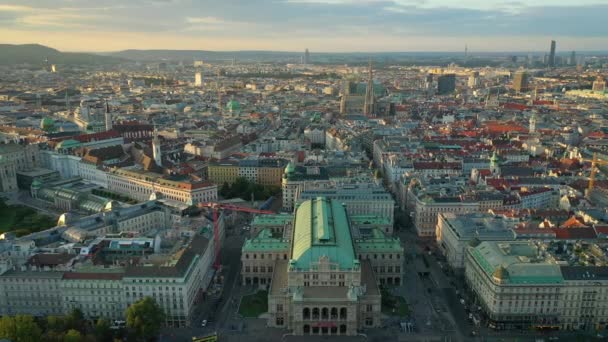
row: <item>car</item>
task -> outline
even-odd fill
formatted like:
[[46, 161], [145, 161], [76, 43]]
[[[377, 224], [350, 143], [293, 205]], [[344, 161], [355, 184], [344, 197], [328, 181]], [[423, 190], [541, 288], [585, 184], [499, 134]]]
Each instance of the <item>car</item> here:
[[208, 322], [206, 319], [202, 321], [201, 326], [202, 327], [206, 327]]

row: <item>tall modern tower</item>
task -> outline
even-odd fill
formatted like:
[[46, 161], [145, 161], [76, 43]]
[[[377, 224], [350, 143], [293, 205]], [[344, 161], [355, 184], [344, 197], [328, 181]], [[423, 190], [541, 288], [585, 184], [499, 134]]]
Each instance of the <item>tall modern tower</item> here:
[[308, 48], [306, 48], [304, 54], [303, 64], [306, 65], [310, 64], [310, 54]]
[[577, 52], [573, 51], [571, 53], [569, 64], [573, 66], [576, 66], [577, 64], [576, 57], [576, 53]]
[[551, 41], [550, 53], [548, 62], [548, 66], [551, 67], [555, 67], [555, 61], [556, 45], [556, 41], [554, 40]]
[[363, 109], [364, 115], [369, 116], [373, 116], [374, 109], [375, 103], [374, 95], [372, 62], [370, 58], [369, 63], [369, 72], [366, 90], [365, 97], [364, 107]]

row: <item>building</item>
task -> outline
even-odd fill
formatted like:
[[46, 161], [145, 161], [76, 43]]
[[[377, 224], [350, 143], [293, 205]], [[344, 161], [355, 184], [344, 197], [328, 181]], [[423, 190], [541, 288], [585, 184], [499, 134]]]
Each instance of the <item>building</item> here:
[[517, 93], [526, 92], [529, 90], [529, 84], [528, 75], [526, 71], [522, 70], [518, 70], [515, 74], [513, 80], [513, 88]]
[[605, 79], [601, 76], [598, 76], [594, 82], [593, 83], [592, 87], [592, 91], [602, 93], [606, 91], [606, 83]]
[[287, 164], [286, 159], [256, 158], [239, 160], [233, 159], [225, 159], [210, 163], [208, 167], [208, 173], [209, 181], [222, 186], [224, 183], [233, 184], [239, 178], [245, 178], [254, 183], [269, 186], [281, 186], [284, 169]]
[[456, 87], [456, 75], [454, 74], [442, 74], [444, 75], [440, 75], [437, 79], [437, 91], [438, 95], [446, 95], [451, 94], [455, 91]]
[[315, 188], [325, 183], [329, 187], [330, 182], [329, 177], [325, 168], [317, 166], [303, 167], [305, 166], [296, 166], [290, 163], [285, 167], [281, 185], [282, 190], [283, 210], [288, 211], [293, 211], [299, 197], [299, 194], [309, 186], [315, 185]]
[[165, 178], [159, 174], [135, 169], [117, 168], [113, 168], [108, 173], [108, 190], [120, 193], [140, 201], [145, 201], [149, 199], [152, 194], [160, 193], [165, 198], [190, 205], [202, 202], [213, 202], [217, 200], [218, 186], [207, 182], [183, 180], [173, 180]]
[[0, 192], [11, 192], [18, 191], [17, 180], [17, 172], [30, 170], [36, 168], [40, 163], [40, 155], [38, 146], [34, 144], [26, 145], [12, 144], [0, 144]]
[[325, 187], [318, 188], [310, 187], [301, 191], [296, 202], [301, 202], [314, 199], [319, 197], [323, 197], [338, 201], [344, 205], [350, 217], [363, 215], [371, 217], [386, 218], [390, 224], [384, 225], [385, 229], [384, 233], [392, 236], [393, 230], [395, 202], [390, 194], [384, 188], [373, 183], [357, 183], [353, 184], [343, 183], [336, 183], [331, 187]]
[[[212, 241], [202, 236], [197, 235], [182, 245], [175, 246], [175, 253], [157, 254], [159, 241], [136, 238], [100, 238], [93, 241], [78, 257], [74, 254], [35, 254], [25, 266], [3, 269], [0, 275], [0, 315], [29, 314], [40, 318], [49, 315], [66, 315], [74, 309], [80, 309], [86, 319], [95, 320], [102, 318], [110, 320], [124, 320], [126, 310], [129, 305], [145, 297], [152, 297], [166, 313], [164, 325], [170, 327], [189, 327], [194, 319], [194, 311], [203, 291], [208, 287], [214, 273], [212, 267], [213, 255]], [[143, 254], [154, 255], [145, 261], [137, 262]]]
[[439, 213], [436, 231], [436, 240], [439, 249], [446, 258], [448, 264], [455, 270], [463, 270], [465, 265], [465, 253], [467, 248], [471, 242], [476, 243], [483, 241], [511, 241], [515, 239], [515, 233], [511, 230], [517, 223], [517, 221], [511, 220], [498, 216], [499, 217], [485, 213], [476, 213], [456, 215], [452, 213]]
[[551, 41], [550, 49], [550, 53], [548, 59], [548, 67], [555, 67], [556, 65], [556, 41], [554, 40]]
[[271, 230], [262, 230], [255, 239], [248, 240], [243, 247], [242, 258], [244, 273], [243, 283], [248, 284], [256, 282], [270, 284], [268, 303], [268, 326], [286, 328], [296, 335], [341, 335], [354, 336], [362, 329], [380, 326], [381, 295], [378, 286], [378, 281], [374, 273], [374, 267], [391, 265], [391, 274], [385, 269], [385, 276], [390, 277], [392, 282], [400, 282], [403, 249], [397, 239], [386, 238], [380, 231], [369, 240], [354, 240], [345, 208], [336, 200], [319, 198], [302, 202], [294, 213], [293, 238], [273, 237]]
[[202, 85], [202, 73], [200, 72], [196, 72], [195, 74], [195, 78], [194, 85], [197, 87], [201, 87]]
[[306, 48], [304, 53], [303, 64], [305, 65], [309, 65], [310, 63], [310, 55], [309, 50], [310, 49]]
[[[606, 263], [605, 245], [576, 242], [492, 242], [487, 241], [467, 248], [465, 260], [465, 280], [475, 297], [475, 301], [481, 308], [487, 318], [488, 326], [495, 329], [548, 329], [597, 331], [605, 329], [608, 318], [608, 267]], [[577, 258], [571, 257], [576, 252]], [[592, 258], [594, 263], [587, 262]]]

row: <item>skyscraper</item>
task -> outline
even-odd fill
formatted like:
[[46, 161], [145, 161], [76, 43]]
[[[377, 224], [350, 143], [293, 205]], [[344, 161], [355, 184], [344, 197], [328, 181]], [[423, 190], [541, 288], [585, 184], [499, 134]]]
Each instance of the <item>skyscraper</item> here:
[[551, 44], [550, 53], [548, 62], [548, 66], [551, 67], [555, 67], [555, 61], [556, 45], [556, 41], [552, 39]]
[[513, 87], [515, 91], [519, 93], [528, 91], [529, 86], [528, 75], [525, 70], [518, 70], [515, 74], [513, 80]]
[[577, 52], [573, 51], [572, 50], [569, 63], [571, 66], [575, 66], [577, 65], [576, 58], [576, 53]]
[[308, 48], [306, 48], [304, 54], [304, 58], [303, 63], [304, 65], [308, 65], [310, 62], [310, 54]]
[[445, 95], [450, 94], [454, 92], [456, 87], [456, 78], [455, 74], [446, 74], [442, 75], [437, 78], [438, 90], [438, 94], [441, 95]]
[[369, 63], [369, 72], [366, 90], [365, 96], [364, 109], [364, 114], [368, 116], [373, 116], [374, 110], [374, 101], [375, 103], [374, 95], [373, 78], [372, 63], [370, 58]]

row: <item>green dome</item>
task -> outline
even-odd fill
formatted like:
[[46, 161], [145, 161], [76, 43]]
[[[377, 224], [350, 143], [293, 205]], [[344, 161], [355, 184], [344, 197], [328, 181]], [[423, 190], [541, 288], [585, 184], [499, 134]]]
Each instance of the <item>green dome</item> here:
[[235, 100], [232, 100], [227, 103], [226, 108], [229, 111], [233, 112], [240, 111], [241, 107], [240, 103], [239, 102]]
[[287, 175], [288, 174], [295, 172], [295, 166], [290, 161], [286, 167], [284, 171]]
[[56, 149], [62, 149], [75, 148], [80, 146], [80, 142], [72, 139], [68, 139], [59, 143], [56, 147]]
[[42, 185], [42, 182], [38, 179], [34, 179], [34, 180], [31, 185], [32, 188], [35, 189], [40, 189]]
[[40, 123], [40, 128], [43, 130], [48, 131], [54, 129], [55, 123], [55, 122], [52, 118], [46, 117], [42, 119]]

